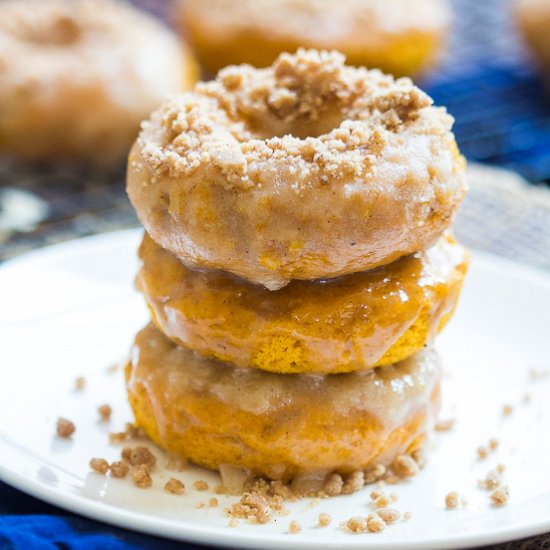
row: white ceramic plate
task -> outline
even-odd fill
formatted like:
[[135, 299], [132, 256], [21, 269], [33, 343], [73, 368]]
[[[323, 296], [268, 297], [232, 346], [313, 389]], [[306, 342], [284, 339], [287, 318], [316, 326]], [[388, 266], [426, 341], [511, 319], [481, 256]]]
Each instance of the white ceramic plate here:
[[[197, 509], [197, 503], [208, 502], [211, 494], [191, 490], [193, 479], [207, 479], [213, 487], [219, 482], [217, 475], [194, 467], [178, 475], [189, 489], [183, 497], [163, 493], [163, 480], [172, 474], [160, 471], [151, 490], [134, 489], [129, 480], [112, 479], [88, 472], [88, 461], [93, 455], [115, 460], [121, 449], [107, 443], [107, 431], [120, 429], [131, 417], [125, 397], [121, 371], [109, 372], [106, 368], [124, 357], [137, 330], [147, 322], [146, 308], [132, 287], [140, 231], [126, 231], [85, 239], [44, 249], [3, 265], [0, 269], [0, 479], [22, 490], [75, 512], [127, 528], [183, 540], [228, 547], [259, 548], [460, 548], [497, 542], [550, 531], [550, 398], [550, 377], [532, 381], [530, 368], [545, 369], [550, 363], [550, 276], [487, 255], [475, 254], [457, 315], [437, 342], [446, 367], [443, 415], [458, 418], [454, 430], [435, 435], [427, 467], [412, 481], [390, 488], [400, 496], [396, 508], [412, 512], [412, 519], [389, 526], [384, 533], [352, 535], [338, 526], [342, 520], [369, 513], [369, 488], [354, 495], [323, 500], [316, 506], [305, 500], [290, 505], [291, 514], [264, 526], [243, 523], [232, 529], [222, 511], [235, 497], [218, 496], [220, 507]], [[504, 483], [510, 487], [510, 504], [499, 509], [490, 506], [488, 493], [477, 486], [477, 481], [498, 463], [505, 463]], [[74, 421], [78, 429], [71, 441], [54, 438], [56, 417], [65, 416]], [[470, 503], [464, 509], [445, 511], [444, 496], [454, 489], [462, 493]], [[476, 448], [493, 437], [499, 438], [500, 447], [485, 460], [477, 460]], [[97, 405], [109, 402], [114, 410], [110, 427], [97, 421]], [[315, 527], [319, 512], [328, 512], [334, 520], [328, 528]], [[85, 391], [73, 392], [74, 379], [82, 374], [88, 379]], [[300, 523], [303, 531], [295, 536], [287, 533], [292, 518]], [[501, 415], [505, 403], [514, 406], [511, 416]]]

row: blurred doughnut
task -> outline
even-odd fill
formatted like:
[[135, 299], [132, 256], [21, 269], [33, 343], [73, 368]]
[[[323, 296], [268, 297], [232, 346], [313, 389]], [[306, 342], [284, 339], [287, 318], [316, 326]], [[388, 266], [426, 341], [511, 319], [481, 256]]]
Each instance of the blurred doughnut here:
[[448, 29], [449, 11], [446, 0], [415, 0], [413, 6], [409, 0], [249, 0], [182, 0], [177, 15], [180, 26], [194, 47], [202, 65], [213, 73], [227, 65], [246, 63], [259, 67], [269, 66], [281, 52], [294, 52], [300, 47], [338, 50], [345, 54], [351, 65], [379, 68], [385, 72], [400, 76], [413, 74], [430, 66], [441, 50]]
[[433, 107], [431, 99], [407, 79], [396, 80], [377, 71], [346, 67], [341, 54], [300, 50], [296, 55], [282, 54], [270, 69], [242, 66], [223, 69], [214, 82], [200, 83], [192, 91], [167, 100], [144, 125], [130, 155], [127, 183], [129, 197], [150, 237], [190, 267], [222, 269], [275, 291], [294, 279], [309, 280], [339, 276], [375, 268], [432, 245], [447, 228], [465, 192], [464, 165], [451, 131], [452, 119], [443, 109]]
[[249, 469], [253, 474], [280, 479], [288, 479], [304, 473], [336, 472], [346, 474], [367, 468], [375, 462], [386, 465], [398, 454], [412, 451], [420, 445], [439, 405], [439, 388], [440, 370], [438, 358], [433, 351], [424, 351], [396, 365], [355, 373], [324, 376], [297, 374], [280, 375], [253, 369], [241, 369], [210, 359], [206, 359], [175, 345], [153, 326], [149, 325], [137, 335], [126, 371], [128, 395], [138, 424], [154, 442], [170, 452], [209, 468], [216, 469], [225, 464]]
[[176, 343], [206, 356], [212, 356], [240, 367], [255, 367], [273, 372], [290, 373], [310, 372], [331, 373], [364, 370], [401, 361], [424, 347], [450, 317], [457, 301], [467, 266], [466, 251], [450, 237], [444, 237], [432, 248], [375, 270], [326, 281], [294, 281], [277, 292], [271, 292], [260, 286], [249, 284], [221, 271], [203, 272], [189, 269], [145, 235], [140, 250], [141, 265], [136, 284], [145, 297], [157, 327]]
[[0, 3], [0, 152], [16, 155], [30, 161], [70, 160], [104, 168], [122, 165], [137, 134], [141, 120], [160, 104], [166, 94], [182, 91], [194, 83], [197, 72], [196, 65], [188, 51], [171, 32], [152, 18], [123, 2], [107, 0], [5, 0]]
[[549, 34], [550, 22], [550, 3], [546, 0], [516, 0], [515, 7], [519, 28], [524, 40], [536, 57], [539, 63], [550, 73], [550, 38]]

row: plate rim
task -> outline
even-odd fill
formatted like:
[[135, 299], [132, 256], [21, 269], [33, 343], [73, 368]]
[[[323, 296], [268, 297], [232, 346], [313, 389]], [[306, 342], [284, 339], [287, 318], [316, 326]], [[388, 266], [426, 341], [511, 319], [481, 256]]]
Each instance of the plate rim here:
[[[219, 527], [211, 528], [194, 524], [184, 520], [179, 521], [119, 507], [70, 492], [62, 492], [37, 480], [26, 477], [20, 473], [0, 463], [0, 480], [18, 490], [70, 512], [101, 522], [121, 528], [163, 538], [220, 547], [243, 548], [260, 548], [268, 550], [279, 550], [284, 542], [284, 535], [280, 533], [251, 533], [227, 528], [222, 534]], [[550, 532], [550, 517], [544, 521], [537, 521], [518, 526], [504, 526], [496, 532], [455, 534], [452, 538], [447, 536], [418, 541], [389, 541], [358, 538], [352, 538], [348, 541], [309, 540], [298, 537], [292, 539], [293, 547], [307, 550], [335, 548], [373, 548], [403, 550], [427, 550], [431, 549], [452, 550], [507, 542]], [[82, 247], [98, 247], [137, 240], [144, 229], [137, 227], [88, 236], [53, 244], [4, 261], [0, 266], [0, 277], [8, 270], [24, 267], [26, 263], [68, 255]], [[507, 275], [536, 283], [550, 289], [550, 273], [540, 268], [524, 264], [487, 252], [473, 249], [472, 260], [499, 272], [506, 271]], [[9, 444], [0, 432], [0, 448]]]

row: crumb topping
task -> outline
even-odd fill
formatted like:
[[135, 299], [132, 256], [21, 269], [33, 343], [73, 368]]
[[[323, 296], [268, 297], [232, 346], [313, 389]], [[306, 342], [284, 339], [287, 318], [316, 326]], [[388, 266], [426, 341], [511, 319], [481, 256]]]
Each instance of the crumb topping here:
[[116, 461], [111, 463], [109, 467], [110, 475], [114, 478], [120, 479], [125, 478], [129, 471], [129, 466], [127, 462], [123, 461]]
[[111, 417], [112, 411], [112, 410], [110, 406], [111, 405], [105, 404], [98, 407], [98, 412], [102, 421], [105, 422], [109, 421]]
[[198, 491], [205, 491], [209, 489], [209, 486], [207, 482], [203, 480], [198, 480], [193, 483], [193, 488]]
[[397, 522], [401, 518], [401, 514], [398, 510], [390, 508], [383, 508], [376, 511], [378, 515], [386, 524], [391, 524]]
[[132, 480], [135, 486], [141, 488], [147, 488], [151, 487], [153, 482], [150, 474], [150, 470], [147, 464], [141, 464], [132, 468]]
[[329, 525], [332, 521], [332, 519], [330, 515], [326, 513], [320, 513], [318, 517], [318, 526], [321, 527], [325, 527]]
[[81, 376], [80, 376], [75, 379], [74, 386], [75, 391], [79, 392], [84, 390], [86, 385], [86, 381], [85, 377]]
[[290, 522], [289, 527], [289, 533], [293, 534], [297, 534], [298, 533], [302, 530], [301, 525], [296, 521], [294, 520]]
[[146, 466], [150, 471], [154, 468], [157, 462], [156, 458], [147, 447], [141, 446], [136, 446], [138, 447], [130, 448], [127, 447], [122, 449], [121, 454], [122, 458], [127, 461], [133, 466]]
[[435, 431], [440, 432], [444, 432], [449, 431], [453, 429], [456, 421], [454, 418], [450, 418], [452, 419], [439, 420], [435, 425]]
[[457, 491], [452, 491], [445, 496], [445, 505], [447, 509], [456, 509], [459, 505], [460, 499], [459, 495]]
[[503, 506], [508, 503], [509, 497], [509, 491], [507, 487], [498, 487], [491, 493], [490, 498], [491, 502], [496, 506]]
[[73, 422], [65, 418], [61, 417], [57, 420], [56, 428], [56, 432], [58, 437], [63, 438], [70, 438], [75, 432], [76, 428]]
[[164, 486], [164, 490], [168, 493], [176, 495], [180, 495], [184, 494], [185, 490], [185, 485], [179, 480], [173, 477], [171, 477]]
[[392, 464], [392, 468], [394, 472], [398, 477], [402, 478], [406, 478], [414, 476], [418, 474], [419, 470], [419, 466], [416, 462], [411, 456], [407, 455], [398, 455], [394, 460]]
[[168, 99], [142, 126], [139, 140], [142, 158], [156, 176], [187, 176], [206, 166], [209, 171], [217, 171], [228, 187], [248, 188], [262, 183], [259, 165], [284, 163], [295, 176], [296, 186], [314, 177], [321, 182], [336, 178], [357, 178], [373, 171], [374, 162], [384, 149], [400, 142], [406, 134], [437, 137], [447, 136], [452, 120], [443, 110], [432, 107], [432, 100], [407, 78], [395, 79], [376, 70], [346, 67], [341, 53], [301, 49], [295, 55], [281, 54], [272, 67], [258, 70], [248, 65], [229, 67], [221, 71], [214, 81], [197, 84], [194, 91]]
[[106, 459], [100, 458], [92, 458], [89, 463], [91, 470], [102, 475], [104, 475], [108, 472], [109, 468], [109, 464]]

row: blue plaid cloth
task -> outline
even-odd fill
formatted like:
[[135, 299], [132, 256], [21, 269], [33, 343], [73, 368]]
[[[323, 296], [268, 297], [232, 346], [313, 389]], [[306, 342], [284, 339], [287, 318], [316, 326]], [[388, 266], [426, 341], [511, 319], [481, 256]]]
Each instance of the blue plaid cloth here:
[[134, 550], [138, 549], [147, 550], [199, 550], [199, 546], [168, 541], [128, 531], [77, 516], [22, 493], [0, 482], [0, 550]]

